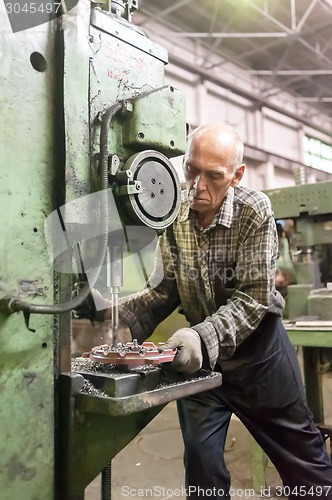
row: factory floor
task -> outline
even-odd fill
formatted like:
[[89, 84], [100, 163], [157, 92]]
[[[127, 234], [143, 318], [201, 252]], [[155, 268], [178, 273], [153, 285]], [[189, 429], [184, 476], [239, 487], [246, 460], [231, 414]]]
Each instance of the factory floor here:
[[[175, 402], [170, 402], [158, 415], [134, 440], [112, 460], [112, 500], [120, 500], [126, 498], [133, 500], [145, 498], [167, 500], [178, 498], [185, 500], [185, 495], [182, 490], [183, 486], [184, 471], [182, 462], [183, 448], [182, 440], [177, 417]], [[281, 484], [279, 477], [272, 465], [268, 466], [266, 470], [266, 476], [267, 486], [264, 492], [253, 490], [251, 463], [251, 448], [252, 438], [239, 420], [234, 417], [231, 421], [227, 439], [225, 456], [232, 478], [232, 496], [233, 500], [247, 498], [256, 499], [269, 497], [272, 499], [277, 498], [275, 487]], [[332, 372], [326, 372], [323, 377], [325, 423], [332, 424]], [[85, 500], [100, 500], [100, 480], [98, 476], [86, 489]]]

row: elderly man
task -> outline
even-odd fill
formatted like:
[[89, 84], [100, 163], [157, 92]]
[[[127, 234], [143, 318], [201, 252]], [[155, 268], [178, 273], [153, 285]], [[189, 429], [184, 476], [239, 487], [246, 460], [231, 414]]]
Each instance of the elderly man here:
[[157, 325], [179, 306], [191, 326], [174, 332], [165, 346], [178, 349], [173, 364], [175, 370], [194, 374], [202, 366], [223, 372], [223, 385], [217, 388], [178, 401], [178, 411], [185, 447], [186, 484], [189, 498], [229, 499], [230, 477], [223, 456], [227, 431], [232, 413], [237, 415], [274, 463], [291, 498], [311, 498], [321, 496], [332, 500], [332, 464], [324, 450], [324, 443], [307, 407], [296, 354], [282, 325], [283, 299], [275, 287], [275, 275], [278, 246], [277, 232], [270, 201], [263, 193], [238, 186], [246, 170], [243, 161], [243, 144], [235, 130], [225, 124], [209, 124], [198, 128], [190, 134], [183, 165], [187, 188], [178, 217], [159, 239], [162, 261], [156, 263], [156, 273], [163, 266], [164, 277], [157, 285], [153, 275], [146, 289], [126, 299], [120, 310], [122, 328], [141, 342], [151, 335]]

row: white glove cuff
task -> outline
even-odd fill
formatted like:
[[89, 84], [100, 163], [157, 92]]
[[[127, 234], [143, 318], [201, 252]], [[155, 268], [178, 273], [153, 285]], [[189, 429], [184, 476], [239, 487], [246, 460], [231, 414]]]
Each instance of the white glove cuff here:
[[190, 330], [197, 341], [198, 340], [201, 344], [201, 338], [197, 331], [191, 328], [190, 329]]

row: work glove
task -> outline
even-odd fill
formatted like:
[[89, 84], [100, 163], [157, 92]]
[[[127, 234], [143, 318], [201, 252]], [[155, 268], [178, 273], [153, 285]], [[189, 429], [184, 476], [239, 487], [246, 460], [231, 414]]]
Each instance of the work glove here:
[[188, 328], [181, 328], [174, 333], [163, 346], [158, 349], [161, 352], [166, 349], [176, 349], [177, 351], [171, 366], [175, 371], [192, 374], [198, 371], [202, 366], [202, 361], [203, 361], [201, 340], [199, 334], [194, 329]]
[[105, 319], [106, 310], [110, 308], [111, 305], [109, 300], [105, 299], [99, 291], [93, 288], [92, 288], [89, 293], [85, 300], [77, 307], [74, 313], [74, 317], [78, 319], [88, 319], [92, 322], [103, 322]]

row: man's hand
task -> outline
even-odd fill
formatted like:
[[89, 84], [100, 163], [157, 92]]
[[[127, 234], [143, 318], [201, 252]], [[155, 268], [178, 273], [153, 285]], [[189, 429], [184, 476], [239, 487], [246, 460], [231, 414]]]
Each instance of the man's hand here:
[[177, 349], [177, 353], [171, 365], [176, 371], [191, 374], [197, 372], [202, 366], [203, 357], [202, 355], [201, 340], [199, 334], [194, 330], [190, 328], [181, 328], [174, 333], [163, 346], [159, 349], [161, 352], [165, 349]]
[[104, 298], [100, 292], [96, 289], [92, 288], [87, 297], [77, 308], [74, 313], [74, 317], [80, 319], [88, 319], [93, 322], [102, 322], [105, 320], [105, 316], [106, 310], [110, 308], [110, 301]]

